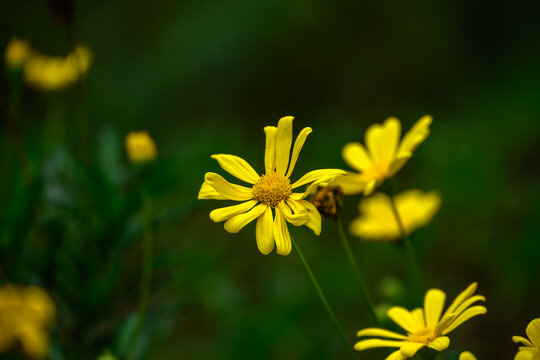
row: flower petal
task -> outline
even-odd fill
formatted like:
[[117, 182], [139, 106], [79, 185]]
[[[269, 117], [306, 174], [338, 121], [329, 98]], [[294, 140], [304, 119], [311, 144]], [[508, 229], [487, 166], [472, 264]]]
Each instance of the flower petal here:
[[245, 226], [249, 223], [254, 220], [262, 214], [266, 209], [267, 205], [263, 204], [259, 204], [247, 212], [235, 216], [226, 221], [224, 225], [225, 230], [231, 233], [237, 233]]
[[434, 327], [438, 322], [441, 316], [445, 301], [447, 295], [442, 291], [438, 289], [430, 289], [426, 294], [424, 302], [424, 306], [426, 325], [430, 327]]
[[265, 255], [269, 254], [273, 250], [274, 246], [274, 240], [273, 217], [271, 207], [267, 207], [263, 214], [257, 218], [256, 229], [256, 239], [258, 248], [261, 253]]
[[449, 313], [445, 313], [442, 317], [442, 318], [437, 324], [434, 330], [434, 336], [437, 337], [441, 336], [446, 328], [456, 317], [457, 316], [453, 313], [447, 314]]
[[366, 184], [364, 191], [364, 196], [368, 196], [371, 195], [374, 190], [378, 184], [378, 182], [377, 180], [373, 180]]
[[285, 175], [289, 161], [289, 158], [292, 141], [292, 124], [294, 117], [288, 116], [280, 119], [278, 123], [276, 134], [276, 171], [281, 174]]
[[274, 236], [277, 248], [277, 254], [285, 256], [291, 253], [291, 241], [285, 218], [281, 211], [277, 207], [275, 212], [274, 231]]
[[518, 352], [514, 358], [514, 360], [535, 360], [537, 352], [536, 349], [532, 348], [527, 348], [523, 349], [519, 349], [521, 350]]
[[402, 307], [394, 306], [387, 311], [387, 316], [397, 324], [409, 333], [413, 333], [422, 328], [417, 327], [417, 323], [411, 313], [406, 309]]
[[424, 316], [424, 310], [421, 308], [416, 308], [418, 309], [414, 309], [411, 313], [415, 319], [418, 325], [418, 326], [423, 328], [426, 327], [426, 324]]
[[330, 182], [335, 178], [340, 175], [345, 175], [346, 173], [345, 171], [338, 169], [321, 169], [317, 170], [314, 170], [307, 173], [294, 183], [292, 185], [292, 189], [299, 187], [308, 183], [314, 182], [317, 184], [324, 182]]
[[223, 196], [216, 191], [212, 185], [205, 181], [201, 186], [201, 187], [198, 194], [198, 199], [200, 200], [205, 199], [226, 200], [227, 200], [227, 198]]
[[220, 166], [226, 171], [237, 178], [248, 183], [255, 184], [260, 178], [256, 171], [250, 166], [248, 162], [238, 156], [225, 154], [217, 154], [210, 156], [214, 159], [217, 160]]
[[345, 175], [336, 177], [330, 184], [330, 186], [339, 186], [342, 190], [345, 195], [352, 195], [361, 193], [365, 189], [366, 183], [361, 174], [351, 173], [353, 172], [349, 172]]
[[399, 147], [398, 154], [397, 152], [398, 157], [407, 156], [411, 156], [414, 151], [429, 135], [430, 131], [429, 127], [433, 120], [431, 116], [427, 115], [417, 121], [413, 126], [405, 135]]
[[526, 329], [526, 333], [528, 337], [532, 343], [536, 348], [540, 348], [540, 319], [536, 319], [531, 321], [528, 325]]
[[410, 155], [403, 155], [394, 159], [391, 163], [388, 170], [388, 177], [393, 177], [407, 162], [411, 157]]
[[463, 352], [459, 355], [459, 360], [477, 360], [477, 359], [471, 352], [467, 351]]
[[443, 330], [442, 334], [445, 335], [449, 333], [456, 328], [462, 324], [466, 321], [475, 316], [485, 314], [487, 311], [486, 307], [482, 306], [473, 306], [465, 311], [454, 319], [450, 324], [450, 325]]
[[406, 360], [407, 358], [402, 354], [400, 350], [397, 350], [389, 355], [385, 360]]
[[406, 342], [402, 341], [391, 340], [379, 339], [368, 339], [357, 342], [354, 346], [354, 348], [358, 351], [362, 351], [368, 349], [382, 347], [401, 347]]
[[357, 142], [353, 142], [345, 145], [342, 151], [342, 156], [345, 162], [352, 168], [360, 172], [366, 171], [368, 169], [372, 167], [372, 161], [363, 145]]
[[408, 358], [410, 358], [414, 356], [415, 355], [417, 351], [426, 346], [426, 345], [422, 343], [408, 342], [407, 341], [400, 349], [401, 353]]
[[366, 132], [365, 138], [365, 142], [372, 157], [373, 162], [383, 162], [390, 163], [393, 159], [395, 155], [401, 133], [401, 123], [396, 117], [389, 117], [382, 125], [376, 124], [370, 126]]
[[519, 336], [513, 336], [512, 339], [515, 343], [519, 343], [520, 342], [524, 345], [528, 347], [533, 347], [532, 343], [527, 339], [523, 337]]
[[306, 224], [309, 220], [309, 216], [307, 212], [303, 208], [293, 214], [291, 210], [288, 205], [286, 205], [283, 201], [278, 204], [279, 211], [280, 209], [285, 218], [287, 222], [288, 222], [295, 226], [301, 226]]
[[460, 306], [455, 310], [454, 314], [457, 316], [467, 309], [468, 308], [473, 304], [478, 301], [485, 301], [485, 297], [481, 295], [475, 295], [462, 302]]
[[214, 210], [210, 213], [210, 217], [215, 223], [225, 221], [239, 214], [247, 212], [257, 204], [257, 200], [251, 200], [243, 203], [231, 206], [219, 208]]
[[306, 140], [308, 135], [313, 131], [310, 127], [305, 127], [300, 133], [297, 137], [295, 141], [290, 162], [286, 176], [288, 178], [291, 176], [298, 158], [301, 151]]
[[226, 199], [230, 200], [243, 201], [252, 199], [252, 190], [246, 187], [230, 183], [226, 180], [219, 174], [209, 172], [205, 174], [205, 181], [209, 187], [210, 186], [215, 189], [216, 192]]
[[447, 349], [450, 343], [450, 339], [445, 336], [441, 336], [443, 337], [438, 337], [431, 342], [428, 346], [428, 347], [433, 349], [439, 351], [439, 352], [444, 350]]
[[302, 199], [298, 200], [288, 199], [287, 203], [295, 212], [306, 211], [309, 217], [308, 221], [305, 225], [310, 229], [318, 236], [321, 232], [321, 216], [319, 212], [315, 206], [311, 202]]
[[474, 282], [471, 284], [463, 291], [457, 296], [448, 308], [447, 307], [446, 313], [451, 313], [455, 312], [455, 311], [461, 303], [470, 297], [475, 293], [478, 283]]
[[377, 337], [381, 337], [393, 339], [398, 339], [403, 340], [407, 339], [407, 336], [393, 332], [388, 330], [377, 328], [368, 328], [360, 330], [356, 333], [357, 337], [373, 336]]
[[264, 129], [266, 135], [265, 154], [265, 168], [266, 174], [273, 172], [275, 168], [276, 156], [276, 134], [277, 128], [273, 126], [266, 126]]

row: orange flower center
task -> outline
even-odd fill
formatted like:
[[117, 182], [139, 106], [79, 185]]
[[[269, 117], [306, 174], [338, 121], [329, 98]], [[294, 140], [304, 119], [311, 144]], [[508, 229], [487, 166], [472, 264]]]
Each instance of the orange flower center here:
[[268, 206], [275, 207], [282, 201], [287, 199], [292, 192], [292, 187], [288, 178], [276, 172], [274, 172], [263, 175], [255, 185], [253, 186], [252, 191], [253, 198]]
[[412, 342], [427, 344], [428, 344], [435, 339], [434, 331], [434, 327], [426, 327], [426, 328], [419, 330], [414, 333], [409, 333], [408, 336], [408, 340]]

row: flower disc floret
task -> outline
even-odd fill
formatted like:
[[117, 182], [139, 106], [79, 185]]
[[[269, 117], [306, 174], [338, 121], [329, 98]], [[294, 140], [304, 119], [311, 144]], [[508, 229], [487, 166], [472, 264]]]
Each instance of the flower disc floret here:
[[268, 206], [275, 207], [282, 201], [287, 200], [292, 192], [292, 187], [289, 179], [282, 175], [276, 172], [271, 172], [271, 173], [263, 175], [257, 183], [253, 186], [252, 190], [253, 198]]

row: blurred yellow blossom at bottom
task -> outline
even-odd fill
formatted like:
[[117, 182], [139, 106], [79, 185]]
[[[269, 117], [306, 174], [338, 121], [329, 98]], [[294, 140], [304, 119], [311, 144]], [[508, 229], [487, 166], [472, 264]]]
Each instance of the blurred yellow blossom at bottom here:
[[527, 325], [526, 332], [528, 339], [520, 336], [515, 336], [511, 339], [516, 343], [520, 343], [524, 345], [520, 347], [518, 352], [514, 358], [514, 360], [540, 360], [540, 318], [533, 320]]
[[[394, 240], [399, 238], [401, 234], [394, 214], [389, 196], [383, 193], [377, 193], [372, 196], [361, 201], [359, 205], [360, 216], [351, 222], [350, 227], [350, 232], [354, 235], [368, 240], [389, 241]], [[425, 225], [429, 222], [438, 210], [441, 202], [441, 196], [435, 191], [425, 193], [419, 190], [409, 190], [395, 196], [395, 201], [397, 210], [406, 233], [409, 234], [416, 229]]]
[[55, 317], [56, 311], [55, 307], [50, 297], [42, 289], [32, 286], [26, 287], [7, 286], [0, 288], [0, 352], [4, 352], [15, 345], [19, 344], [24, 352], [29, 356], [35, 358], [42, 358], [47, 355], [49, 346], [48, 333], [48, 328], [52, 323]]
[[31, 48], [30, 44], [26, 41], [16, 37], [13, 37], [9, 42], [6, 47], [4, 55], [4, 59], [7, 66], [11, 68], [18, 68], [22, 67], [24, 63], [27, 59], [31, 53]]
[[154, 141], [147, 131], [132, 131], [126, 135], [125, 140], [125, 145], [128, 157], [131, 162], [136, 163], [142, 163], [154, 160], [157, 155], [157, 151], [156, 146]]
[[467, 351], [463, 352], [462, 352], [459, 357], [459, 360], [477, 360], [477, 358], [471, 352]]

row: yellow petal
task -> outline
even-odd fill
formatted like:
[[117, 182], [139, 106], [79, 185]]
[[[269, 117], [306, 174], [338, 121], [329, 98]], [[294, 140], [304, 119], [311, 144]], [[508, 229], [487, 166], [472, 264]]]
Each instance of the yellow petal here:
[[455, 318], [446, 329], [443, 330], [442, 334], [445, 335], [449, 333], [462, 324], [466, 321], [475, 316], [484, 314], [488, 311], [487, 310], [484, 306], [474, 306], [466, 310], [460, 315]]
[[357, 142], [349, 143], [345, 145], [342, 151], [342, 156], [345, 162], [352, 168], [360, 172], [366, 171], [368, 169], [372, 166], [372, 162], [366, 150], [363, 145]]
[[444, 292], [438, 289], [430, 289], [426, 294], [424, 302], [425, 318], [427, 326], [434, 327], [438, 322], [441, 316], [445, 301], [446, 295]]
[[457, 317], [454, 313], [445, 313], [442, 318], [437, 324], [434, 330], [434, 336], [437, 337], [441, 336], [450, 323]]
[[365, 189], [366, 183], [361, 174], [351, 173], [353, 172], [349, 172], [345, 175], [336, 177], [330, 184], [329, 186], [335, 187], [338, 186], [340, 187], [345, 195], [352, 195], [361, 193]]
[[411, 313], [406, 309], [398, 306], [394, 306], [387, 311], [387, 316], [397, 324], [409, 333], [413, 333], [420, 329]]
[[289, 158], [292, 141], [292, 124], [294, 117], [288, 116], [280, 119], [278, 123], [276, 134], [276, 171], [281, 174], [286, 175], [287, 167], [289, 162]]
[[376, 328], [367, 328], [357, 332], [357, 336], [360, 337], [373, 336], [377, 337], [381, 337], [393, 339], [398, 339], [403, 340], [407, 339], [407, 336], [393, 332], [388, 330]]
[[256, 229], [256, 239], [258, 248], [261, 253], [265, 255], [269, 254], [273, 250], [274, 246], [274, 240], [273, 217], [271, 207], [267, 207], [265, 211], [262, 215], [257, 218]]
[[276, 134], [277, 128], [273, 126], [266, 126], [264, 129], [266, 135], [265, 154], [265, 168], [266, 174], [273, 172], [275, 168], [276, 154]]
[[266, 209], [267, 205], [263, 204], [259, 204], [247, 212], [235, 216], [226, 221], [224, 225], [225, 230], [231, 233], [237, 233], [245, 226], [249, 223], [254, 220], [262, 214]]
[[277, 208], [275, 212], [274, 231], [274, 235], [277, 248], [277, 253], [284, 256], [288, 255], [291, 251], [291, 241], [285, 218], [281, 211]]
[[203, 183], [199, 191], [198, 198], [199, 200], [204, 199], [226, 200], [227, 200], [227, 198], [221, 195], [207, 182], [203, 182]]
[[321, 232], [321, 216], [319, 212], [315, 206], [311, 202], [302, 199], [298, 200], [288, 199], [287, 203], [295, 212], [306, 211], [308, 215], [308, 220], [305, 225], [310, 229], [318, 236]]
[[458, 308], [455, 311], [456, 317], [476, 302], [481, 301], [485, 301], [485, 297], [481, 295], [475, 295], [462, 302]]
[[540, 319], [535, 319], [529, 323], [526, 329], [526, 333], [528, 337], [532, 343], [535, 347], [540, 348]]
[[390, 163], [394, 158], [401, 133], [401, 124], [397, 118], [391, 117], [386, 120], [382, 125], [376, 124], [370, 126], [366, 132], [365, 139], [366, 144], [374, 162], [383, 162]]
[[467, 351], [463, 352], [462, 352], [459, 357], [459, 360], [477, 360], [477, 359], [471, 352]]
[[363, 340], [356, 343], [354, 347], [357, 351], [362, 351], [368, 349], [382, 347], [401, 347], [404, 343], [404, 341], [389, 340], [379, 339], [366, 339], [368, 340]]
[[237, 178], [248, 183], [254, 184], [261, 178], [246, 160], [234, 155], [220, 154], [216, 154], [211, 157], [218, 161], [219, 165], [226, 171]]
[[514, 358], [514, 360], [534, 360], [538, 359], [536, 357], [537, 351], [533, 348], [530, 349], [526, 348], [527, 349], [522, 349], [518, 352]]
[[296, 138], [289, 166], [286, 176], [288, 178], [291, 176], [298, 158], [302, 148], [306, 140], [308, 135], [313, 131], [310, 127], [305, 127]]
[[239, 214], [245, 213], [252, 208], [257, 204], [257, 200], [251, 200], [246, 202], [239, 204], [231, 206], [219, 208], [214, 210], [210, 213], [210, 217], [215, 223], [225, 221]]
[[300, 211], [295, 211], [294, 215], [288, 205], [286, 205], [283, 201], [278, 204], [279, 211], [280, 209], [282, 213], [287, 221], [288, 222], [295, 226], [301, 226], [306, 224], [309, 220], [309, 216], [306, 210], [302, 211], [303, 209], [298, 210]]
[[426, 327], [426, 324], [424, 316], [424, 310], [420, 308], [416, 308], [418, 309], [415, 309], [411, 312], [417, 323], [419, 328]]
[[408, 358], [402, 354], [400, 350], [397, 350], [389, 355], [385, 360], [405, 360]]
[[428, 346], [428, 347], [433, 349], [439, 351], [439, 352], [444, 350], [447, 349], [450, 343], [450, 339], [445, 336], [441, 336], [443, 337], [438, 337], [431, 342]]
[[431, 116], [427, 115], [417, 121], [413, 126], [406, 134], [403, 139], [400, 145], [398, 152], [398, 157], [405, 156], [411, 156], [415, 149], [426, 139], [430, 132], [429, 127], [433, 120]]
[[371, 195], [374, 190], [380, 182], [376, 180], [371, 180], [373, 181], [368, 182], [365, 187], [364, 190], [364, 196], [368, 196]]
[[388, 177], [393, 177], [407, 162], [411, 157], [410, 155], [401, 155], [403, 156], [396, 157], [391, 163], [388, 170]]
[[307, 173], [294, 183], [292, 185], [293, 189], [312, 182], [318, 184], [326, 182], [330, 182], [338, 176], [347, 174], [344, 170], [336, 169], [320, 169], [318, 170], [314, 170]]
[[34, 327], [30, 327], [26, 326], [18, 329], [20, 334], [19, 333], [18, 338], [21, 343], [23, 349], [26, 354], [33, 358], [44, 358], [47, 354], [49, 350], [49, 343], [47, 335], [44, 331], [38, 328]]
[[512, 339], [515, 343], [519, 343], [520, 342], [524, 345], [528, 347], [533, 347], [532, 343], [527, 339], [523, 337], [519, 336], [513, 336]]
[[465, 289], [465, 290], [458, 295], [448, 308], [447, 307], [446, 313], [453, 313], [461, 303], [470, 297], [475, 293], [478, 284], [475, 282], [471, 284]]
[[215, 189], [216, 192], [225, 198], [230, 200], [243, 201], [252, 199], [252, 193], [251, 189], [243, 186], [232, 184], [225, 180], [221, 175], [214, 173], [209, 172], [205, 174], [205, 182], [210, 186]]
[[406, 342], [400, 349], [401, 353], [408, 358], [409, 358], [413, 357], [416, 353], [417, 351], [426, 346], [426, 345], [422, 343]]

